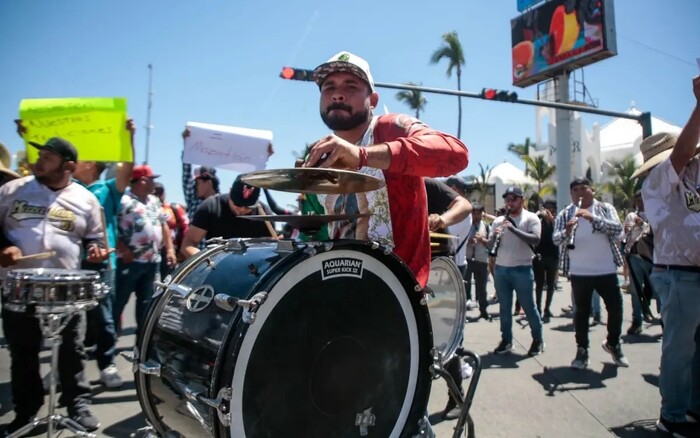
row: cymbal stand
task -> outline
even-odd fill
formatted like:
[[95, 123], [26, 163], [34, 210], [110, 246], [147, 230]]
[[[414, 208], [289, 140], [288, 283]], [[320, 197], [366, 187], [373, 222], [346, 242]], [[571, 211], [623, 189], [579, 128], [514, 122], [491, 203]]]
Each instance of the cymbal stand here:
[[66, 313], [58, 314], [39, 313], [34, 315], [39, 319], [41, 330], [45, 340], [51, 345], [51, 368], [49, 376], [50, 388], [48, 406], [48, 415], [40, 419], [37, 419], [14, 432], [7, 438], [18, 438], [24, 435], [30, 431], [43, 424], [47, 424], [47, 437], [51, 438], [59, 426], [72, 432], [77, 436], [81, 437], [96, 438], [95, 434], [89, 433], [79, 424], [73, 420], [55, 412], [56, 382], [56, 376], [58, 368], [58, 354], [61, 343], [61, 333], [73, 316], [79, 312], [74, 310]]
[[475, 432], [474, 423], [469, 411], [471, 407], [477, 386], [479, 381], [482, 368], [481, 360], [478, 354], [459, 347], [454, 354], [461, 358], [468, 357], [472, 359], [474, 363], [473, 367], [474, 371], [465, 395], [463, 397], [460, 390], [451, 374], [444, 368], [441, 356], [435, 360], [431, 368], [433, 372], [444, 379], [447, 385], [450, 394], [461, 408], [457, 423], [454, 430], [453, 438], [458, 438], [463, 432], [466, 423], [469, 438], [476, 438]]

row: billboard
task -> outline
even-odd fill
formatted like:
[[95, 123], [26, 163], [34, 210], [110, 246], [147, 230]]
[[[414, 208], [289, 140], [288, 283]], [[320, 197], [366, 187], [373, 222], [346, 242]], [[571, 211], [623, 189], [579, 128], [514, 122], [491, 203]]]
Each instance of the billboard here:
[[512, 52], [512, 77], [514, 86], [524, 87], [537, 83], [566, 71], [570, 71], [616, 55], [616, 45], [613, 0], [550, 0], [511, 20]]

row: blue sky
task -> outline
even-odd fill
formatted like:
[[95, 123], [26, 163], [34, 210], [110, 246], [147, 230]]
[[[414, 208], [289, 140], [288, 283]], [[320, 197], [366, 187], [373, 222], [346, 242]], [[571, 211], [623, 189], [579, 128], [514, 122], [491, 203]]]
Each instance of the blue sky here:
[[[462, 90], [477, 92], [486, 87], [516, 90], [522, 98], [535, 99], [536, 86], [518, 90], [511, 85], [510, 19], [517, 15], [516, 0], [469, 1], [447, 0], [438, 2], [357, 0], [350, 2], [298, 0], [291, 2], [258, 0], [166, 1], [106, 0], [98, 1], [1, 0], [0, 5], [0, 56], [4, 63], [0, 77], [0, 139], [13, 153], [24, 146], [13, 130], [21, 98], [110, 96], [127, 98], [129, 111], [139, 127], [136, 139], [138, 161], [144, 160], [148, 88], [148, 63], [153, 64], [154, 86], [149, 162], [162, 177], [169, 200], [181, 201], [180, 174], [181, 130], [190, 121], [272, 130], [276, 153], [269, 161], [268, 168], [291, 167], [295, 152], [329, 132], [318, 116], [318, 89], [313, 83], [281, 80], [278, 75], [283, 65], [312, 68], [344, 49], [368, 59], [376, 81], [388, 83], [421, 82], [428, 87], [455, 89], [456, 77], [446, 77], [446, 64], [430, 65], [429, 59], [445, 32], [457, 30], [467, 58], [462, 80]], [[693, 0], [615, 0], [618, 56], [585, 68], [585, 84], [602, 109], [624, 112], [633, 100], [638, 108], [673, 123], [684, 124], [694, 104], [690, 79], [699, 73], [695, 59], [700, 56], [700, 2]], [[534, 107], [464, 99], [462, 138], [470, 149], [470, 166], [461, 174], [478, 174], [480, 164], [493, 166], [506, 159], [522, 167], [507, 150], [507, 145], [535, 135]], [[457, 98], [431, 94], [422, 119], [436, 129], [457, 133]], [[394, 98], [396, 90], [380, 89], [380, 109], [410, 113], [409, 109]], [[583, 115], [587, 127], [610, 119]], [[222, 171], [223, 187], [229, 186], [236, 174]], [[275, 193], [283, 204], [292, 202], [294, 195]]]

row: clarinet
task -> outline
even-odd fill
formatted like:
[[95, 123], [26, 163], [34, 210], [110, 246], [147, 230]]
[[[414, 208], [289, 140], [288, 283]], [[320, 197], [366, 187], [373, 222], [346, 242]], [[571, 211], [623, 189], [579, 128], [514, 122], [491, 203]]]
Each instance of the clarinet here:
[[[567, 244], [567, 248], [570, 250], [575, 248], [575, 237], [578, 224], [578, 218], [575, 224], [574, 224], [572, 228], [572, 232], [569, 240]], [[574, 216], [580, 210], [582, 203], [582, 197], [580, 197], [577, 204], [576, 210], [574, 214]]]
[[[498, 247], [499, 249], [502, 234], [502, 230], [500, 231], [496, 237], [493, 245], [489, 250], [489, 256], [492, 257], [496, 257], [498, 254]], [[504, 220], [508, 220], [510, 212], [510, 209], [506, 209], [505, 217]]]

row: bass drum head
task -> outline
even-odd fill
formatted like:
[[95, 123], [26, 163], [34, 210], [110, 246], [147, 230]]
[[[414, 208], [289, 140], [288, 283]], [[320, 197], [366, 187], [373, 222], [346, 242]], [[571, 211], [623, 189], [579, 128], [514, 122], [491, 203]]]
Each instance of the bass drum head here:
[[429, 318], [412, 274], [393, 254], [386, 255], [366, 244], [334, 243], [334, 249], [309, 257], [292, 257], [277, 265], [282, 274], [268, 283], [268, 298], [258, 309], [256, 321], [250, 325], [238, 322], [233, 371], [224, 373], [221, 383], [232, 385], [230, 437], [270, 437], [285, 436], [330, 437], [353, 436], [386, 437], [410, 436], [416, 433], [418, 423], [426, 411], [431, 381], [429, 372], [431, 341]]
[[443, 363], [451, 358], [461, 343], [466, 314], [466, 304], [465, 300], [466, 294], [463, 278], [458, 268], [452, 259], [447, 257], [437, 257], [432, 259], [429, 279], [427, 285], [433, 292], [434, 296], [428, 296], [428, 305], [433, 333], [433, 344], [442, 354]]

